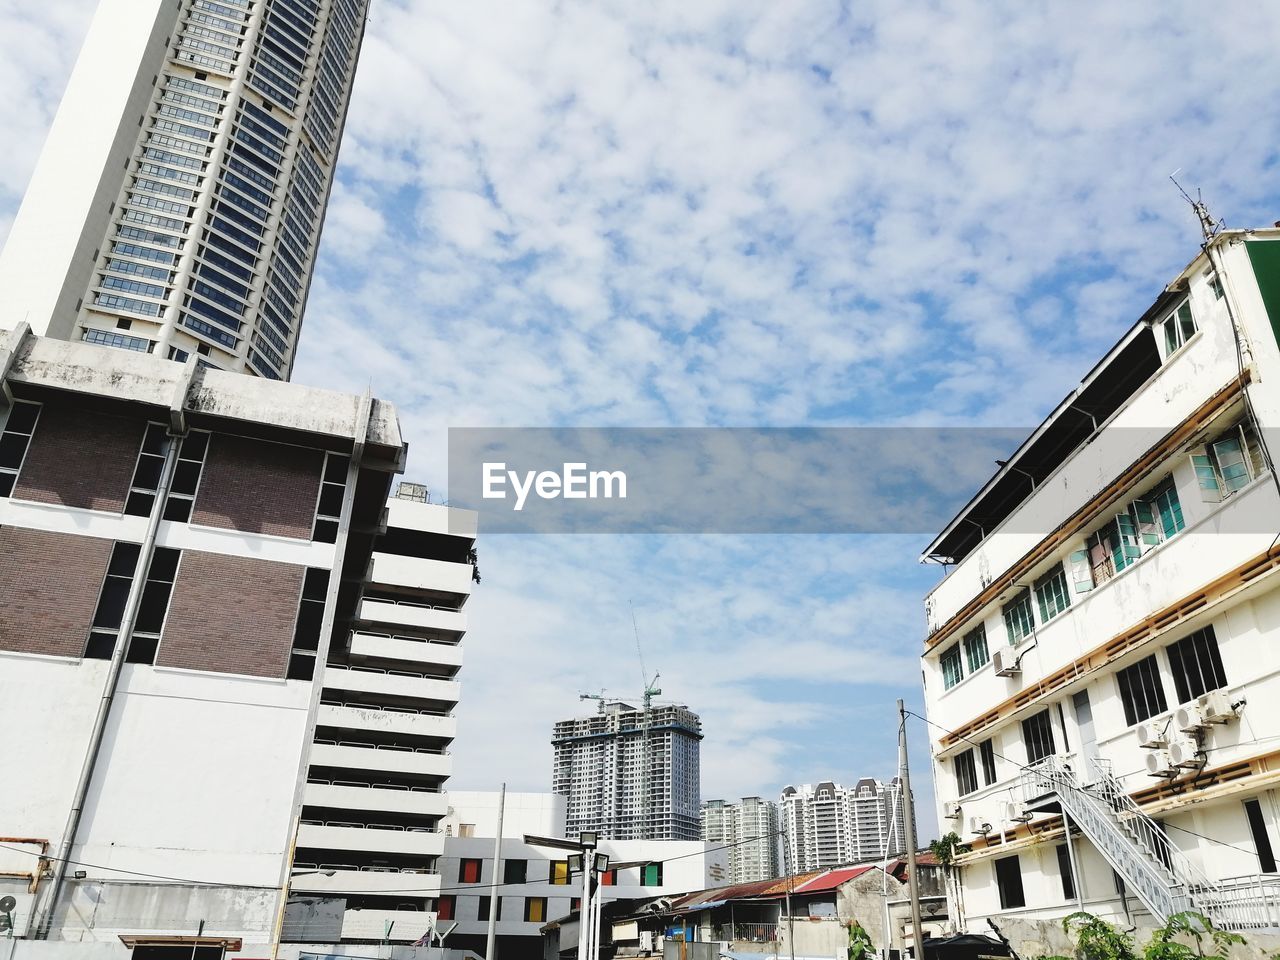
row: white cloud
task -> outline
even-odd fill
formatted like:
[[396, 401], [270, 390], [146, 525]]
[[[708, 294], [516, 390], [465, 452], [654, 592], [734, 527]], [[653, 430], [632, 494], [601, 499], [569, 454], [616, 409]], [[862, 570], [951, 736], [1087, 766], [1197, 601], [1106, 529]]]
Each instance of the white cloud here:
[[[1027, 423], [1054, 405], [1198, 248], [1196, 226], [1165, 178], [1176, 167], [1235, 226], [1277, 217], [1275, 67], [1280, 9], [1268, 4], [1166, 5], [965, 3], [920, 8], [894, 3], [565, 0], [433, 4], [380, 0], [373, 8], [296, 378], [394, 398], [413, 444], [410, 471], [441, 487], [444, 431], [449, 425], [681, 425], [834, 422]], [[548, 722], [571, 711], [577, 688], [636, 686], [625, 599], [634, 596], [664, 680], [706, 714], [706, 792], [760, 791], [749, 782], [887, 773], [893, 749], [849, 742], [847, 722], [870, 723], [897, 694], [915, 698], [921, 583], [912, 545], [825, 540], [539, 541], [482, 539], [486, 581], [475, 595], [458, 757], [460, 780], [546, 785]], [[0, 124], [10, 148], [0, 155], [0, 233], [10, 219], [86, 25], [92, 0], [34, 6], [0, 0]], [[512, 696], [531, 706], [525, 723], [510, 723]]]

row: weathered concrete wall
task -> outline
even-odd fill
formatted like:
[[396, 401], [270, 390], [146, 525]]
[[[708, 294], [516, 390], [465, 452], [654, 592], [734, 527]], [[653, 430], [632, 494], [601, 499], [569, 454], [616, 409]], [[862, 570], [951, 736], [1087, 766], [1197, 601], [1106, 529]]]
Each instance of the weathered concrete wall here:
[[[1034, 960], [1041, 957], [1056, 956], [1073, 957], [1077, 956], [1073, 939], [1064, 932], [1060, 920], [1037, 920], [1017, 918], [1005, 918], [996, 921], [1001, 933], [1009, 940], [1014, 951], [1024, 960]], [[1245, 945], [1233, 947], [1230, 955], [1233, 960], [1268, 960], [1280, 951], [1280, 934], [1247, 934]], [[1135, 928], [1132, 935], [1139, 952], [1147, 943], [1155, 926], [1154, 922], [1149, 918], [1135, 918]]]

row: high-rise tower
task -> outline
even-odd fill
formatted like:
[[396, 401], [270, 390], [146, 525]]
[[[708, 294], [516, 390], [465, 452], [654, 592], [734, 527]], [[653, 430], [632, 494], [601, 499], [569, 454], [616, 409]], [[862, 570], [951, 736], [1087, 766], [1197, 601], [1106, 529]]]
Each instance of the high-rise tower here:
[[196, 353], [208, 365], [283, 380], [290, 375], [369, 0], [101, 0], [0, 260], [0, 326], [12, 327], [25, 319], [36, 333], [152, 353], [179, 360]]
[[604, 838], [694, 840], [700, 839], [700, 742], [702, 738], [700, 718], [683, 705], [653, 705], [649, 719], [647, 750], [644, 712], [620, 701], [602, 701], [597, 715], [558, 722], [554, 726], [553, 792], [567, 797], [567, 830], [570, 837], [583, 830], [596, 831]]

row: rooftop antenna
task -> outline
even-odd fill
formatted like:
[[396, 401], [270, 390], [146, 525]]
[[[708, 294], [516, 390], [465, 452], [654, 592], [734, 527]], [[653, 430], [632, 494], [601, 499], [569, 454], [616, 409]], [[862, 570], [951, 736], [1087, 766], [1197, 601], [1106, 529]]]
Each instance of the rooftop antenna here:
[[1198, 187], [1195, 199], [1188, 193], [1176, 179], [1177, 174], [1182, 171], [1180, 167], [1168, 177], [1191, 207], [1199, 221], [1204, 239], [1207, 244], [1225, 227], [1225, 220], [1220, 220], [1215, 222], [1210, 214]]

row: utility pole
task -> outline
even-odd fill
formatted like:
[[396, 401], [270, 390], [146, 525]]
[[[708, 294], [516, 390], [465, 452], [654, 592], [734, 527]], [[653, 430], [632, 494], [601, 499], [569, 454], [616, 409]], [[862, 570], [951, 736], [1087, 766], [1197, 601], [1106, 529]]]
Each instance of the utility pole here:
[[502, 852], [503, 824], [505, 804], [505, 781], [500, 788], [491, 883], [490, 904], [486, 940], [485, 960], [495, 960], [496, 921], [499, 910], [499, 879], [502, 869]]
[[787, 875], [787, 885], [785, 893], [785, 908], [787, 913], [788, 941], [790, 960], [795, 960], [794, 929], [794, 921], [791, 900], [791, 892], [793, 884], [793, 875], [794, 865], [791, 861], [789, 839], [789, 826], [783, 828], [784, 850], [784, 865]]
[[924, 940], [920, 913], [919, 888], [917, 873], [916, 848], [917, 843], [909, 775], [906, 726], [906, 713], [903, 699], [897, 701], [900, 722], [899, 731], [899, 758], [907, 852], [909, 892], [913, 930], [913, 953], [915, 960], [924, 960]]

